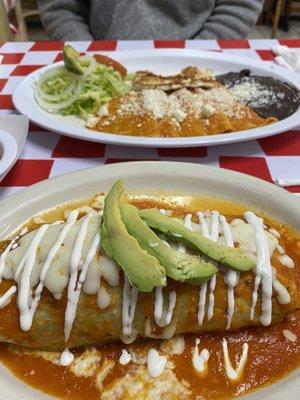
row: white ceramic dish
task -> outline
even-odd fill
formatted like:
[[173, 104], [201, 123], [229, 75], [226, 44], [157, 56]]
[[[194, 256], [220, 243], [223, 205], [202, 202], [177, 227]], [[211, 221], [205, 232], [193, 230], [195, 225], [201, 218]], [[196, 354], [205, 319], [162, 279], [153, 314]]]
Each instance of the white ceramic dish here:
[[23, 116], [10, 115], [1, 116], [0, 123], [1, 128], [0, 131], [0, 180], [4, 178], [5, 176], [16, 162], [22, 151], [27, 137], [28, 127], [29, 121], [27, 117]]
[[1, 129], [0, 130], [0, 180], [4, 178], [4, 177], [10, 169], [14, 164], [17, 158], [18, 148], [17, 143], [13, 136], [9, 133]]
[[[92, 193], [108, 190], [116, 179], [123, 178], [129, 190], [140, 191], [150, 191], [162, 189], [184, 194], [203, 194], [229, 199], [247, 204], [252, 208], [264, 211], [278, 220], [291, 225], [300, 232], [300, 204], [297, 198], [277, 186], [249, 176], [227, 170], [187, 163], [167, 162], [133, 162], [114, 164], [83, 170], [62, 176], [39, 183], [19, 192], [0, 203], [0, 239], [4, 238], [8, 233], [34, 214], [63, 202], [86, 197]], [[294, 400], [299, 400], [300, 384], [300, 369], [275, 384], [240, 398], [246, 400], [281, 400], [285, 399]], [[26, 386], [11, 375], [4, 367], [0, 365], [0, 400], [45, 400], [51, 398]]]
[[[152, 138], [132, 136], [118, 135], [93, 131], [84, 127], [82, 120], [73, 117], [64, 117], [47, 113], [36, 104], [33, 94], [33, 86], [42, 72], [54, 66], [50, 65], [34, 72], [26, 77], [17, 87], [13, 95], [13, 101], [17, 110], [28, 117], [35, 123], [45, 128], [61, 134], [96, 142], [101, 142], [113, 144], [152, 147], [190, 147], [202, 145], [213, 145], [231, 143], [255, 139], [272, 135], [294, 128], [299, 125], [300, 117], [300, 108], [291, 116], [282, 121], [260, 128], [225, 134], [205, 136], [176, 138]], [[247, 68], [259, 75], [267, 75], [291, 83], [300, 89], [300, 76], [285, 69], [272, 64], [244, 57], [240, 57], [230, 54], [190, 50], [166, 49], [162, 50], [154, 50], [113, 52], [111, 56], [125, 65], [129, 71], [148, 69], [154, 72], [164, 74], [172, 74], [178, 72], [183, 68], [190, 65], [213, 69], [216, 75], [231, 71], [238, 71]]]

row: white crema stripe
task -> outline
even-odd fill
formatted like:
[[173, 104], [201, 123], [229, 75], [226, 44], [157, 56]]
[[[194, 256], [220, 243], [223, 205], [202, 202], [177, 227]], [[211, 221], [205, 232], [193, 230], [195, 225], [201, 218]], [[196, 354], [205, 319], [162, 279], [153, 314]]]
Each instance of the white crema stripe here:
[[237, 364], [237, 368], [236, 369], [232, 366], [229, 355], [227, 340], [224, 338], [222, 342], [223, 351], [224, 359], [224, 363], [226, 374], [229, 379], [234, 382], [239, 381], [242, 377], [243, 371], [245, 367], [247, 360], [249, 347], [248, 343], [244, 343], [243, 346], [242, 354]]
[[[94, 237], [91, 245], [86, 256], [86, 258], [82, 267], [77, 284], [73, 289], [72, 294], [70, 288], [70, 297], [68, 294], [68, 301], [65, 316], [65, 321], [67, 321], [67, 328], [65, 332], [65, 339], [68, 340], [76, 315], [78, 303], [80, 297], [82, 286], [84, 282], [86, 277], [87, 271], [91, 263], [97, 252], [100, 242], [100, 236], [98, 232]], [[76, 277], [77, 279], [77, 272]]]
[[164, 311], [164, 305], [163, 288], [161, 287], [157, 287], [155, 291], [155, 295], [154, 316], [155, 320], [158, 326], [163, 327], [169, 325], [172, 319], [173, 313], [176, 303], [176, 293], [174, 290], [170, 292], [169, 293], [169, 303], [167, 312]]
[[[210, 231], [205, 217], [202, 212], [197, 212], [197, 216], [201, 225], [201, 234], [207, 238], [216, 242], [217, 242], [219, 235], [219, 214], [216, 210], [211, 213], [211, 222]], [[204, 318], [206, 298], [207, 286], [207, 282], [200, 285], [199, 297], [198, 314], [198, 324], [202, 325]], [[214, 311], [214, 293], [216, 285], [216, 274], [209, 280], [209, 295], [207, 311], [207, 316], [208, 322], [213, 317]]]
[[262, 283], [262, 313], [260, 319], [261, 323], [265, 326], [270, 325], [272, 318], [272, 287], [273, 283], [272, 272], [268, 242], [265, 235], [263, 225], [263, 219], [258, 217], [252, 211], [246, 211], [244, 215], [247, 222], [252, 225], [255, 231], [255, 241], [257, 252], [257, 264], [255, 270], [255, 277], [254, 288], [252, 298], [252, 303], [250, 313], [250, 319], [253, 319], [255, 308], [257, 301], [259, 283]]
[[122, 313], [122, 325], [123, 335], [126, 336], [130, 336], [132, 332], [132, 324], [134, 319], [138, 293], [137, 289], [130, 286], [128, 279], [124, 273], [124, 286], [123, 290]]
[[[226, 329], [230, 328], [233, 315], [234, 311], [235, 304], [234, 289], [238, 282], [239, 278], [239, 273], [231, 269], [227, 269], [225, 273], [225, 281], [227, 285], [227, 300], [228, 304], [227, 311], [227, 318]], [[225, 240], [226, 245], [229, 247], [234, 247], [234, 241], [232, 233], [229, 225], [226, 220], [226, 218], [222, 215], [220, 215], [220, 219], [222, 230]]]
[[28, 331], [31, 327], [30, 297], [31, 289], [31, 281], [30, 283], [31, 274], [35, 264], [37, 252], [42, 239], [49, 227], [49, 224], [45, 224], [40, 227], [37, 231], [33, 239], [16, 269], [15, 279], [18, 283], [19, 288], [18, 289], [17, 303], [20, 314], [20, 326], [23, 331]]
[[[41, 269], [40, 278], [39, 283], [35, 291], [35, 295], [32, 301], [30, 308], [28, 307], [27, 313], [28, 323], [28, 329], [30, 329], [32, 325], [33, 319], [41, 297], [44, 286], [46, 275], [49, 269], [51, 264], [59, 250], [65, 239], [68, 233], [76, 221], [79, 214], [77, 210], [73, 210], [69, 215], [65, 226], [60, 233], [56, 241], [52, 247], [49, 251], [47, 258]], [[30, 296], [30, 293], [27, 294]]]
[[[68, 287], [67, 294], [67, 306], [65, 312], [64, 332], [65, 336], [65, 341], [67, 342], [69, 338], [72, 329], [77, 307], [77, 297], [76, 290], [78, 274], [78, 270], [80, 265], [82, 255], [82, 251], [85, 238], [86, 238], [88, 226], [91, 215], [87, 215], [83, 220], [76, 237], [75, 243], [71, 255], [70, 270], [70, 274]], [[91, 259], [88, 263], [88, 266], [91, 261]], [[89, 254], [87, 256], [87, 262]]]

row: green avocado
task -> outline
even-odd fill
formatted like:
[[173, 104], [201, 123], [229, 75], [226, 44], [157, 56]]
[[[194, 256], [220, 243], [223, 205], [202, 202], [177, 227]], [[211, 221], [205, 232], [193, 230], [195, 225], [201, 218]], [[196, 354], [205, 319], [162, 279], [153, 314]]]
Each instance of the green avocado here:
[[166, 285], [166, 278], [164, 269], [159, 263], [156, 258], [148, 254], [140, 246], [137, 240], [128, 233], [121, 219], [119, 200], [124, 190], [123, 182], [119, 179], [113, 186], [105, 198], [101, 227], [101, 244], [107, 255], [115, 260], [124, 271], [132, 286], [143, 292], [149, 292], [156, 287]]
[[68, 71], [73, 73], [77, 75], [82, 75], [84, 74], [84, 70], [83, 68], [78, 61], [79, 56], [80, 58], [80, 53], [77, 52], [73, 47], [69, 45], [65, 45], [63, 49], [63, 55], [65, 67]]
[[255, 267], [255, 263], [251, 257], [236, 248], [232, 248], [216, 243], [211, 240], [206, 238], [200, 234], [189, 230], [182, 224], [164, 215], [155, 209], [147, 209], [139, 211], [140, 216], [151, 229], [161, 232], [172, 238], [172, 240], [183, 243], [188, 247], [199, 251], [203, 254], [229, 268], [238, 271], [247, 271]]
[[147, 253], [155, 257], [164, 268], [166, 272], [166, 275], [177, 281], [186, 282], [193, 284], [198, 284], [206, 281], [219, 271], [211, 262], [207, 262], [195, 255], [185, 254], [173, 250], [156, 235], [139, 216], [137, 208], [128, 204], [120, 204], [121, 216], [123, 222], [128, 232], [136, 239], [143, 250], [147, 251]]

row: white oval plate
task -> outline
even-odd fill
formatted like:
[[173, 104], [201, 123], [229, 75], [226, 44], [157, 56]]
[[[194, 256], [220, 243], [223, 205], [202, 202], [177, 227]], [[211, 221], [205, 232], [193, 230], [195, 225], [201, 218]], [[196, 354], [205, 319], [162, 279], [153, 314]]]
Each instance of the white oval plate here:
[[[66, 117], [50, 114], [42, 110], [35, 101], [33, 94], [33, 87], [42, 72], [56, 65], [61, 65], [62, 62], [47, 66], [30, 74], [18, 85], [13, 94], [13, 102], [16, 109], [23, 114], [28, 116], [32, 122], [45, 128], [64, 135], [96, 142], [100, 142], [112, 144], [140, 146], [147, 147], [192, 147], [202, 145], [213, 145], [231, 143], [250, 140], [277, 134], [296, 127], [300, 120], [300, 108], [294, 114], [282, 121], [263, 127], [226, 134], [176, 138], [160, 138], [119, 135], [93, 131], [84, 127], [83, 121], [74, 117]], [[203, 68], [212, 68], [216, 75], [232, 71], [238, 71], [247, 68], [257, 74], [270, 76], [291, 83], [300, 89], [300, 76], [285, 69], [271, 64], [249, 58], [215, 52], [188, 50], [161, 49], [159, 50], [138, 50], [115, 52], [109, 55], [124, 64], [129, 71], [148, 69], [154, 72], [164, 74], [171, 74], [176, 73], [186, 66], [194, 65]]]
[[[107, 191], [116, 179], [123, 178], [129, 191], [148, 192], [163, 190], [180, 193], [184, 195], [209, 195], [220, 198], [224, 198], [249, 205], [252, 209], [261, 210], [277, 220], [291, 225], [300, 233], [300, 204], [297, 197], [274, 185], [250, 176], [227, 170], [189, 163], [169, 162], [133, 162], [112, 164], [79, 171], [41, 182], [19, 192], [0, 203], [0, 239], [4, 238], [10, 232], [34, 214], [64, 202], [80, 198], [87, 198], [90, 194], [102, 191]], [[284, 379], [273, 385], [240, 398], [247, 400], [281, 400], [285, 399], [294, 400], [299, 400], [300, 386], [300, 370], [298, 369]], [[32, 389], [15, 378], [0, 363], [0, 379], [1, 385], [0, 400], [44, 400], [51, 398]]]

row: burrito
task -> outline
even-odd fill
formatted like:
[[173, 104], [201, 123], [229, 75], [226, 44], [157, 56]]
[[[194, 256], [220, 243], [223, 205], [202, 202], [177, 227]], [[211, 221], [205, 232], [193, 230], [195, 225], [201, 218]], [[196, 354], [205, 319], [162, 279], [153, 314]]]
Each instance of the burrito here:
[[198, 211], [184, 214], [179, 210], [160, 210], [153, 201], [151, 208], [141, 209], [138, 204], [133, 205], [123, 196], [124, 186], [120, 180], [113, 187], [106, 197], [103, 210], [90, 212], [80, 217], [78, 209], [71, 210], [65, 220], [52, 223], [42, 223], [27, 232], [2, 242], [0, 249], [0, 341], [40, 350], [53, 351], [96, 345], [102, 345], [121, 340], [126, 343], [145, 338], [170, 339], [175, 334], [209, 332], [225, 332], [252, 326], [276, 324], [299, 307], [299, 296], [292, 257], [288, 255], [271, 225], [251, 211], [246, 212], [238, 218], [221, 214], [217, 211]]

